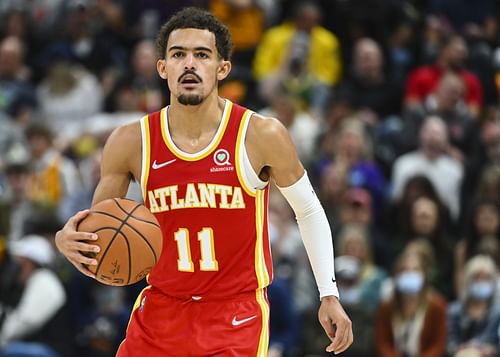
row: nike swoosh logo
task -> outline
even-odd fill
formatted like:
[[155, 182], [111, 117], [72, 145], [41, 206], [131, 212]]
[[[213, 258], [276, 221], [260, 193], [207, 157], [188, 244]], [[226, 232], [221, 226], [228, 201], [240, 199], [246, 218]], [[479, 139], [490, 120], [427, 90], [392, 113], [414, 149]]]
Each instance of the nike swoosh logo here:
[[155, 169], [159, 169], [168, 165], [176, 161], [176, 159], [174, 159], [158, 164], [155, 159], [154, 163], [153, 161], [152, 168]]
[[256, 318], [258, 316], [256, 315], [243, 319], [239, 320], [236, 319], [236, 317], [233, 317], [232, 324], [232, 326], [238, 326], [243, 324]]

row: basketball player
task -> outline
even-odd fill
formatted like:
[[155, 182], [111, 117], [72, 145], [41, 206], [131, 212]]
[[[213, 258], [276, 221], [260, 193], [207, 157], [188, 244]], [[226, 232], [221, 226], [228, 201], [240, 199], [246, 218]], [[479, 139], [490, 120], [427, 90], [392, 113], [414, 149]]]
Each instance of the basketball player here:
[[[131, 178], [141, 183], [145, 204], [156, 216], [162, 228], [164, 243], [161, 257], [148, 278], [149, 286], [140, 294], [134, 307], [125, 338], [117, 353], [119, 357], [151, 356], [266, 356], [269, 335], [269, 306], [265, 291], [272, 279], [272, 267], [267, 226], [268, 187], [272, 180], [294, 209], [318, 286], [321, 300], [319, 319], [331, 341], [325, 350], [337, 353], [344, 351], [353, 341], [351, 323], [340, 304], [334, 274], [332, 239], [327, 219], [284, 126], [276, 119], [264, 117], [218, 96], [217, 83], [227, 77], [231, 69], [231, 40], [227, 29], [211, 14], [197, 8], [186, 8], [175, 15], [161, 28], [158, 38], [160, 57], [156, 65], [160, 77], [167, 80], [171, 95], [171, 104], [159, 112], [147, 115], [138, 122], [120, 127], [111, 134], [104, 148], [100, 179], [92, 203], [125, 195]], [[73, 216], [55, 238], [60, 251], [85, 275], [94, 277], [84, 266], [98, 263], [79, 252], [96, 252], [98, 248], [82, 241], [98, 238], [93, 234], [76, 231], [77, 223], [86, 216], [87, 210]]]

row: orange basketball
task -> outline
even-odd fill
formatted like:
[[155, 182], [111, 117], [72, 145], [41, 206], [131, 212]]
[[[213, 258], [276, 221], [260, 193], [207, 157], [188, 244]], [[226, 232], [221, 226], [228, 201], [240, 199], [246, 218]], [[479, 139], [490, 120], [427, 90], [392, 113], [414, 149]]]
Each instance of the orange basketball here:
[[162, 247], [162, 235], [159, 224], [153, 214], [143, 205], [133, 200], [117, 198], [113, 198], [98, 203], [91, 208], [89, 214], [79, 224], [78, 231], [98, 234], [98, 239], [88, 243], [100, 245], [100, 253], [84, 253], [88, 256], [95, 258], [99, 264], [87, 267], [95, 274], [98, 281], [108, 285], [123, 286], [135, 283], [142, 279], [149, 273], [160, 258]]

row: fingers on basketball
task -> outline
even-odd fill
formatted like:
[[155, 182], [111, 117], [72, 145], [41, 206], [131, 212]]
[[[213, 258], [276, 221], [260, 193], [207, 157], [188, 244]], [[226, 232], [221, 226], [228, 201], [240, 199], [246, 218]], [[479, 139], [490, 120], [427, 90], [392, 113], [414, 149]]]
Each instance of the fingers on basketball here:
[[96, 233], [99, 239], [86, 242], [100, 246], [99, 252], [80, 252], [85, 256], [96, 259], [99, 264], [86, 266], [89, 271], [95, 274], [97, 280], [105, 284], [121, 286], [135, 283], [143, 279], [152, 269], [159, 259], [162, 248], [162, 235], [159, 224], [155, 217], [144, 205], [132, 200], [117, 198], [113, 198], [98, 203], [92, 207], [89, 213], [78, 225], [78, 230], [82, 232]]

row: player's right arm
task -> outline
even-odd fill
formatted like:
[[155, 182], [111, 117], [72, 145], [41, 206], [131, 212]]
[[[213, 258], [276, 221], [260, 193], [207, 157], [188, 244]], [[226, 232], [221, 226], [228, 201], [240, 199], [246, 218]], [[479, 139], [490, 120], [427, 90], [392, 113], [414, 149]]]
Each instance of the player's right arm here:
[[[104, 148], [101, 163], [101, 177], [93, 196], [93, 205], [108, 198], [121, 197], [125, 196], [132, 177], [140, 178], [141, 156], [141, 139], [139, 122], [117, 128], [109, 137]], [[79, 212], [69, 219], [63, 228], [56, 233], [55, 242], [60, 252], [81, 272], [90, 277], [96, 278], [86, 267], [86, 265], [97, 265], [97, 261], [82, 254], [88, 252], [99, 252], [99, 246], [87, 242], [95, 241], [97, 237], [95, 233], [81, 232], [77, 231], [78, 224], [88, 215], [88, 209]]]
[[269, 118], [254, 114], [248, 128], [246, 145], [250, 160], [253, 164], [256, 172], [260, 173], [261, 179], [269, 178], [273, 180], [292, 208], [295, 212], [299, 228], [320, 293], [321, 303], [318, 314], [319, 320], [331, 342], [326, 348], [327, 352], [341, 353], [353, 343], [352, 323], [340, 303], [338, 297], [338, 290], [335, 282], [333, 248], [333, 241], [331, 235], [331, 230], [323, 208], [312, 187], [296, 152], [295, 148], [287, 130], [277, 119]]

